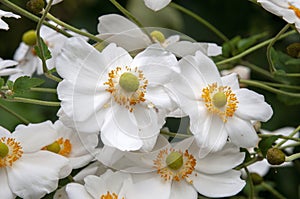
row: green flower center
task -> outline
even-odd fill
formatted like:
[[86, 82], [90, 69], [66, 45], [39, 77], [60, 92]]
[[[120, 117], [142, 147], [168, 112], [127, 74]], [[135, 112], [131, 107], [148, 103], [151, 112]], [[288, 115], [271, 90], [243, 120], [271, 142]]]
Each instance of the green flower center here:
[[54, 153], [59, 153], [61, 149], [60, 144], [56, 141], [51, 144], [47, 146], [46, 145], [46, 150], [50, 151]]
[[9, 149], [7, 145], [2, 142], [0, 142], [0, 157], [2, 158], [6, 157], [9, 152]]
[[183, 155], [180, 153], [176, 151], [174, 151], [172, 152], [168, 155], [166, 159], [166, 163], [168, 167], [174, 170], [177, 170], [181, 168], [183, 164]]
[[22, 37], [22, 41], [27, 45], [32, 46], [36, 44], [37, 37], [36, 32], [35, 30], [30, 30], [26, 32], [25, 32]]
[[212, 102], [215, 107], [220, 108], [225, 106], [227, 102], [227, 98], [224, 92], [218, 92], [214, 94], [212, 98]]
[[154, 31], [150, 33], [151, 36], [154, 41], [157, 42], [161, 43], [165, 42], [165, 37], [163, 33], [159, 31]]
[[138, 90], [139, 86], [139, 81], [138, 77], [137, 77], [133, 74], [129, 72], [124, 72], [121, 76], [119, 80], [119, 84], [125, 91], [130, 92], [136, 92], [134, 91]]

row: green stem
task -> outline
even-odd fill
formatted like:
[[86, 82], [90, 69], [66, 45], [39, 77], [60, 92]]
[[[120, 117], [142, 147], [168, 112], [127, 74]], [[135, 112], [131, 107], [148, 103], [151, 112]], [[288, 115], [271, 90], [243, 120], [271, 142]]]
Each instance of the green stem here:
[[[11, 2], [7, 0], [0, 0], [0, 2], [4, 4], [6, 6], [11, 9], [15, 12], [33, 21], [38, 22], [40, 21], [40, 18], [27, 11]], [[65, 31], [61, 29], [60, 29], [56, 26], [46, 21], [43, 21], [43, 24], [64, 35], [68, 37], [71, 37], [71, 35]]]
[[275, 83], [260, 81], [256, 81], [266, 85], [274, 87], [284, 88], [291, 89], [300, 90], [300, 87], [298, 86], [290, 85]]
[[[291, 136], [277, 135], [276, 136], [278, 136], [278, 138], [286, 140], [293, 140], [299, 142], [300, 142], [300, 138], [290, 137]], [[258, 136], [262, 138], [265, 137], [269, 137], [274, 136], [274, 135], [270, 134], [259, 134]]]
[[272, 187], [266, 183], [264, 182], [262, 182], [261, 185], [276, 197], [276, 198], [281, 199], [285, 199], [287, 198], [282, 195]]
[[294, 143], [286, 145], [279, 147], [279, 149], [283, 150], [284, 149], [292, 147], [300, 146], [300, 142], [296, 142], [298, 143]]
[[57, 82], [63, 81], [62, 80], [62, 79], [58, 77], [55, 76], [48, 71], [48, 72], [44, 74], [46, 77]]
[[285, 26], [281, 31], [280, 29], [280, 31], [272, 40], [267, 47], [267, 58], [269, 65], [271, 74], [272, 73], [276, 71], [276, 69], [272, 60], [271, 55], [271, 51], [272, 47], [275, 43], [280, 37], [283, 33], [287, 31], [287, 29], [291, 26], [288, 24], [286, 25]]
[[[47, 88], [37, 87], [33, 87], [35, 88], [30, 88], [30, 91], [37, 92], [52, 93], [57, 93], [57, 90], [52, 88]], [[4, 87], [0, 88], [0, 90], [9, 90], [8, 86], [2, 86]]]
[[99, 38], [94, 35], [87, 32], [82, 31], [62, 21], [58, 19], [49, 13], [47, 13], [46, 17], [50, 20], [63, 27], [64, 28], [65, 28], [71, 31], [81, 35], [89, 38], [90, 39], [100, 43], [104, 41], [103, 40]]
[[234, 168], [235, 170], [239, 170], [243, 168], [247, 168], [246, 167], [251, 165], [260, 160], [258, 159], [260, 158], [256, 157], [252, 159], [251, 160], [240, 165]]
[[19, 120], [25, 124], [29, 124], [30, 122], [22, 116], [12, 110], [1, 104], [0, 103], [0, 108], [1, 108], [7, 112], [14, 116]]
[[249, 199], [254, 199], [255, 198], [254, 195], [255, 195], [254, 192], [254, 186], [252, 178], [248, 169], [246, 168], [248, 167], [244, 167], [245, 170], [247, 174], [248, 180], [250, 187]]
[[[254, 51], [267, 45], [274, 39], [272, 38], [268, 40], [267, 40], [252, 47], [239, 54], [227, 59], [217, 62], [216, 65], [219, 65], [228, 63], [232, 61], [234, 61], [243, 57], [253, 52]], [[282, 39], [292, 34], [295, 34], [296, 32], [297, 31], [294, 30], [290, 31], [286, 33], [281, 35], [278, 39]]]
[[296, 159], [300, 158], [300, 153], [297, 153], [286, 157], [285, 161], [288, 162], [290, 162]]
[[240, 79], [240, 83], [246, 84], [250, 86], [254, 86], [255, 87], [260, 88], [273, 93], [278, 94], [286, 95], [287, 96], [300, 98], [300, 93], [293, 93], [284, 91], [277, 89], [274, 88], [267, 85], [265, 85], [259, 82], [251, 80]]
[[182, 138], [182, 139], [191, 137], [191, 135], [182, 134], [178, 133], [170, 132], [161, 130], [160, 133], [164, 135], [170, 136], [171, 137]]
[[188, 15], [196, 20], [201, 23], [209, 29], [225, 42], [229, 41], [229, 39], [221, 32], [211, 24], [207, 21], [195, 13], [171, 1], [170, 6]]
[[17, 102], [26, 103], [39, 105], [46, 106], [51, 106], [56, 107], [60, 106], [60, 102], [45, 101], [41, 100], [32, 99], [19, 97], [15, 97], [12, 99], [5, 99], [5, 100], [13, 102]]
[[[297, 134], [300, 129], [300, 124], [291, 134], [290, 133], [288, 137], [292, 137], [296, 134]], [[287, 140], [284, 140], [279, 143], [275, 145], [275, 148], [277, 148], [284, 144]]]
[[262, 68], [255, 65], [246, 61], [241, 61], [240, 63], [245, 66], [249, 67], [251, 70], [256, 72], [266, 77], [271, 80], [274, 80], [274, 78], [272, 74], [268, 71], [263, 69]]
[[138, 27], [143, 28], [143, 26], [130, 12], [121, 5], [115, 0], [109, 0], [116, 8], [122, 12], [125, 16], [133, 21]]

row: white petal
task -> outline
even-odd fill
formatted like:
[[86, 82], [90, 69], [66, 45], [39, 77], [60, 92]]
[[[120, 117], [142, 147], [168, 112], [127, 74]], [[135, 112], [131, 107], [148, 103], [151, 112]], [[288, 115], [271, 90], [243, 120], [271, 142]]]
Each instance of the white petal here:
[[211, 174], [221, 173], [229, 170], [237, 166], [243, 162], [245, 155], [244, 153], [239, 152], [239, 147], [236, 146], [231, 143], [227, 143], [222, 149], [222, 150], [212, 153], [211, 153], [202, 159], [199, 160], [196, 166], [196, 170], [202, 173], [206, 173]]
[[261, 160], [263, 161], [254, 162], [256, 163], [249, 165], [251, 166], [247, 166], [247, 169], [252, 173], [256, 173], [260, 175], [261, 176], [265, 176], [268, 172], [270, 168], [270, 166], [266, 159]]
[[236, 91], [235, 93], [237, 97], [239, 103], [238, 104], [238, 108], [235, 113], [237, 116], [246, 120], [253, 120], [266, 122], [270, 119], [273, 113], [273, 111], [270, 105], [265, 102], [264, 99], [263, 95], [258, 94], [255, 92], [244, 88]]
[[129, 187], [126, 193], [127, 198], [134, 199], [151, 199], [155, 198], [164, 199], [170, 199], [171, 182], [165, 181], [158, 175], [155, 173], [150, 173], [148, 174], [142, 174], [145, 178]]
[[182, 198], [189, 199], [197, 199], [198, 193], [197, 195], [197, 191], [194, 189], [193, 185], [189, 184], [186, 182], [182, 181], [178, 182], [174, 181], [172, 183], [171, 190], [171, 194], [169, 199], [184, 199]]
[[68, 160], [62, 156], [46, 151], [38, 151], [38, 152], [27, 154], [23, 154], [21, 159], [13, 163], [13, 167], [7, 167], [9, 181], [11, 188], [15, 194], [22, 198], [40, 198], [46, 194], [51, 192], [57, 189], [59, 177], [60, 170], [68, 164]]
[[229, 118], [225, 126], [226, 130], [229, 135], [230, 140], [236, 145], [241, 147], [248, 148], [256, 146], [259, 140], [256, 132], [251, 122], [243, 120], [237, 117], [233, 116], [234, 117]]
[[240, 88], [239, 86], [238, 77], [236, 73], [232, 73], [230, 74], [229, 74], [225, 76], [221, 77], [223, 84], [223, 85], [228, 86], [234, 91], [238, 90]]
[[18, 62], [13, 60], [4, 60], [0, 59], [0, 69], [3, 69], [10, 66], [14, 66], [18, 64]]
[[106, 185], [106, 183], [103, 178], [101, 178], [97, 176], [89, 175], [91, 176], [87, 176], [84, 180], [85, 182], [85, 186], [88, 193], [95, 198], [102, 198], [100, 197], [108, 192], [106, 191], [109, 191]]
[[68, 183], [66, 187], [66, 191], [68, 195], [69, 199], [93, 199], [93, 197], [86, 191], [84, 186], [80, 184], [74, 183]]
[[[64, 0], [53, 0], [52, 5], [58, 4], [59, 3], [63, 1]], [[48, 4], [49, 2], [49, 0], [45, 0], [47, 1]]]
[[168, 5], [171, 1], [172, 0], [144, 0], [146, 6], [154, 11], [156, 11], [160, 10]]
[[0, 137], [11, 137], [11, 132], [10, 132], [6, 129], [4, 127], [0, 126]]
[[109, 15], [104, 15], [100, 17], [99, 16], [98, 31], [100, 34], [97, 36], [106, 41], [106, 42], [115, 43], [129, 51], [132, 51], [146, 48], [147, 46], [151, 44], [151, 41], [147, 35], [136, 25], [132, 22], [126, 18], [120, 15], [114, 14], [107, 14]]
[[6, 170], [5, 168], [1, 168], [0, 171], [1, 186], [0, 187], [0, 198], [7, 199], [12, 199], [16, 198], [16, 197], [12, 191], [9, 184]]
[[212, 175], [206, 175], [201, 173], [197, 173], [197, 176], [193, 175], [190, 177], [192, 178], [194, 187], [196, 188], [199, 193], [205, 196], [210, 197], [224, 197], [231, 196], [235, 195], [240, 192], [245, 185], [245, 181], [244, 181], [240, 179], [241, 171], [231, 170], [229, 171], [224, 173]]
[[23, 150], [26, 153], [38, 151], [43, 147], [48, 145], [54, 142], [57, 138], [57, 133], [52, 124], [51, 121], [45, 121], [45, 122], [33, 124], [29, 124], [28, 126], [22, 125], [23, 124], [17, 126], [13, 134], [16, 139], [21, 143]]

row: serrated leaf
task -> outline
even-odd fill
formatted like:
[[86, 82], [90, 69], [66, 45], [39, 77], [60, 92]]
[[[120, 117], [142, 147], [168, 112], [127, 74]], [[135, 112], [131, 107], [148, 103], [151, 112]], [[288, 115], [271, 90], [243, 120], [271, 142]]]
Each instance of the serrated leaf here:
[[13, 92], [16, 94], [22, 94], [29, 91], [31, 87], [32, 88], [38, 86], [44, 83], [44, 81], [43, 79], [35, 78], [31, 78], [27, 76], [22, 76], [24, 77], [20, 77], [14, 82], [13, 87]]
[[273, 144], [280, 136], [276, 135], [271, 135], [273, 136], [262, 138], [259, 143], [258, 146], [264, 157], [266, 157], [267, 152], [269, 148], [271, 148]]
[[4, 79], [2, 78], [0, 78], [0, 90], [4, 84]]
[[46, 60], [50, 59], [52, 57], [51, 53], [43, 39], [41, 39], [41, 44], [42, 50], [37, 46], [34, 47], [35, 50], [37, 55], [40, 59], [43, 59], [42, 53], [43, 51], [44, 59]]

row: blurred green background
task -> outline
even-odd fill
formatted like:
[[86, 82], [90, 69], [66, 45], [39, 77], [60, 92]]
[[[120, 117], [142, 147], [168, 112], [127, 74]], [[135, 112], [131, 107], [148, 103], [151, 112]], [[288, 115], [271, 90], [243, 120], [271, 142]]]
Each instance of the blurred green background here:
[[[256, 34], [267, 32], [269, 38], [277, 34], [286, 23], [280, 18], [269, 13], [257, 5], [246, 0], [187, 0], [178, 0], [173, 1], [196, 13], [211, 23], [227, 36], [228, 38], [232, 38], [238, 35], [244, 38]], [[128, 8], [139, 21], [146, 27], [161, 27], [173, 29], [183, 33], [198, 41], [205, 42], [214, 42], [221, 46], [223, 41], [204, 26], [192, 18], [169, 7], [156, 13], [146, 8], [142, 0], [129, 0], [131, 1], [120, 0], [119, 3]], [[55, 16], [66, 22], [79, 28], [83, 28], [94, 34], [97, 34], [97, 29], [98, 17], [105, 14], [114, 13], [120, 13], [109, 1], [99, 0], [65, 0], [61, 3], [52, 7], [51, 13]], [[286, 126], [291, 126], [295, 127], [300, 124], [300, 105], [288, 105], [278, 100], [277, 95], [262, 90], [250, 87], [252, 89], [263, 94], [274, 109], [274, 114], [270, 121], [263, 124], [263, 128], [270, 130], [274, 130]], [[299, 161], [294, 161], [294, 167], [271, 169], [265, 180], [274, 182], [276, 189], [288, 198], [292, 199], [299, 198], [300, 190], [300, 165]], [[27, 30], [35, 28], [37, 24], [23, 17], [18, 20], [7, 18], [3, 19], [11, 26], [9, 31], [0, 30], [0, 56], [4, 59], [12, 59], [15, 51], [19, 44], [23, 33]], [[55, 121], [58, 108], [7, 102], [0, 100], [0, 104], [10, 108], [32, 122], [41, 122], [47, 120]], [[264, 68], [268, 68], [266, 57], [266, 48], [262, 48], [244, 58]], [[0, 125], [12, 131], [20, 121], [10, 114], [0, 108]], [[276, 50], [286, 51], [286, 46], [294, 42], [300, 42], [299, 34], [288, 37], [278, 42], [275, 45]], [[32, 93], [29, 97], [40, 99], [56, 101], [58, 97], [54, 94], [36, 93]], [[46, 83], [41, 86], [55, 88], [57, 84], [51, 80], [45, 79]], [[275, 198], [266, 191], [262, 191], [259, 197], [266, 198]], [[13, 0], [11, 1], [25, 8], [26, 0]], [[264, 77], [252, 72], [251, 77], [254, 79], [265, 80]], [[10, 10], [0, 3], [0, 9]], [[297, 147], [294, 152], [299, 151]], [[241, 193], [241, 197], [245, 194]]]

